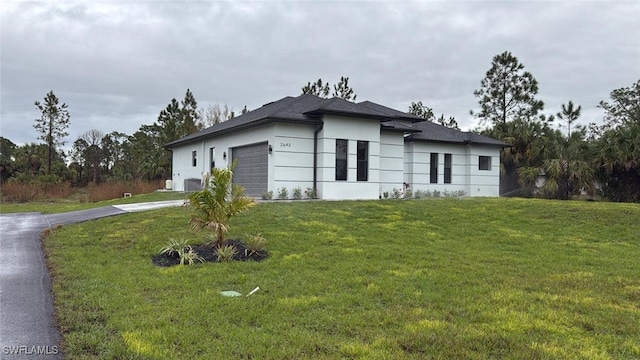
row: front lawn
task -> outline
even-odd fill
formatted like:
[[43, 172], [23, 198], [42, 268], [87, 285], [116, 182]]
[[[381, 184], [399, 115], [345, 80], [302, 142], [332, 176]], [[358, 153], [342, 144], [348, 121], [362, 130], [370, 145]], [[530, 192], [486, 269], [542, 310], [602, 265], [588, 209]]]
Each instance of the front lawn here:
[[[260, 231], [268, 240], [269, 258], [260, 262], [211, 263], [165, 268], [154, 266], [150, 258], [172, 237], [188, 237], [201, 244], [204, 240], [189, 229], [187, 210], [181, 207], [117, 216], [58, 229], [44, 244], [53, 270], [55, 306], [63, 336], [63, 349], [69, 358], [230, 359], [388, 359], [469, 358], [534, 359], [551, 358], [626, 359], [640, 358], [640, 205], [607, 203], [501, 199], [440, 199], [396, 201], [262, 203], [231, 222], [231, 239]], [[260, 290], [248, 297], [223, 297], [219, 292], [230, 289], [246, 294], [259, 285]]]
[[48, 202], [36, 202], [14, 203], [8, 202], [0, 203], [0, 213], [35, 212], [46, 214], [59, 213], [82, 210], [106, 206], [159, 201], [178, 200], [187, 198], [185, 192], [163, 191], [155, 191], [157, 192], [135, 195], [130, 197], [107, 200], [96, 202], [83, 202], [76, 199], [54, 199]]

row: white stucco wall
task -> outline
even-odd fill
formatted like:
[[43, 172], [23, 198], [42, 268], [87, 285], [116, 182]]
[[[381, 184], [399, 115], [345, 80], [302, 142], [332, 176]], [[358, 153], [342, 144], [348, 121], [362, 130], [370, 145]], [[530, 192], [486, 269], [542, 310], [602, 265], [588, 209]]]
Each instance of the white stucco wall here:
[[[319, 133], [318, 146], [319, 155], [318, 160], [318, 188], [319, 196], [323, 199], [379, 199], [380, 165], [380, 122], [372, 119], [362, 119], [334, 116], [325, 116], [323, 130]], [[347, 181], [335, 181], [335, 153], [336, 139], [348, 139]], [[368, 181], [357, 181], [357, 142], [359, 141], [369, 141]]]
[[[499, 148], [490, 146], [412, 142], [404, 143], [403, 133], [381, 131], [378, 120], [331, 116], [324, 116], [324, 126], [318, 137], [317, 189], [320, 199], [378, 199], [381, 193], [401, 189], [404, 181], [411, 185], [410, 190], [464, 191], [468, 196], [499, 196]], [[184, 190], [185, 179], [200, 179], [210, 171], [210, 149], [215, 147], [215, 167], [227, 167], [232, 159], [231, 148], [267, 141], [272, 148], [272, 153], [268, 157], [268, 190], [273, 191], [275, 199], [280, 188], [286, 187], [291, 199], [294, 187], [300, 187], [303, 191], [313, 187], [314, 125], [304, 125], [284, 123], [273, 123], [189, 144], [173, 149], [173, 190]], [[335, 181], [336, 139], [348, 139], [347, 181]], [[357, 144], [359, 140], [369, 142], [368, 181], [357, 181]], [[438, 180], [436, 184], [430, 184], [430, 156], [432, 152], [438, 153]], [[452, 180], [450, 184], [444, 184], [444, 154], [452, 154]], [[479, 156], [491, 156], [491, 170], [478, 170]], [[196, 151], [197, 157], [196, 167], [192, 166], [192, 151]]]
[[384, 192], [392, 192], [393, 188], [403, 190], [404, 174], [404, 134], [396, 132], [382, 132], [380, 136], [380, 177], [379, 196]]
[[[286, 187], [291, 199], [294, 187], [300, 187], [303, 191], [313, 187], [313, 133], [316, 127], [311, 125], [280, 123], [274, 123], [217, 137], [173, 149], [173, 189], [180, 191], [184, 190], [184, 180], [191, 178], [200, 179], [210, 171], [210, 148], [215, 148], [215, 164], [217, 168], [229, 166], [231, 162], [232, 150], [235, 147], [254, 144], [266, 141], [271, 145], [272, 151], [268, 158], [268, 190], [272, 190], [276, 199], [279, 188]], [[196, 167], [191, 166], [191, 155], [193, 150], [197, 151], [198, 161]]]
[[274, 136], [272, 145], [273, 151], [270, 157], [273, 164], [273, 179], [269, 184], [269, 190], [273, 191], [275, 199], [279, 190], [284, 187], [288, 189], [289, 198], [293, 198], [293, 190], [297, 187], [301, 188], [303, 198], [306, 198], [304, 191], [309, 188], [313, 188], [314, 135], [315, 127], [311, 125], [302, 125], [283, 123], [276, 123], [274, 130]]
[[[404, 181], [410, 184], [411, 191], [422, 190], [445, 192], [464, 191], [467, 196], [499, 196], [499, 148], [490, 146], [416, 142], [407, 142], [404, 148], [404, 156], [405, 160], [404, 167]], [[438, 172], [437, 183], [430, 183], [430, 153], [438, 153]], [[444, 176], [445, 154], [452, 154], [451, 184], [444, 184]], [[491, 170], [478, 170], [479, 156], [491, 156]]]
[[[217, 168], [226, 167], [231, 163], [231, 149], [235, 147], [254, 144], [266, 141], [270, 144], [273, 144], [275, 137], [275, 124], [268, 124], [266, 125], [200, 141], [174, 148], [173, 151], [173, 169], [172, 173], [173, 189], [179, 191], [184, 191], [184, 180], [191, 178], [196, 178], [201, 179], [206, 174], [210, 172], [210, 148], [215, 148], [215, 165]], [[268, 173], [270, 188], [274, 181], [273, 160], [270, 154], [269, 159]], [[197, 151], [197, 166], [193, 167], [191, 161], [193, 150]]]
[[[194, 178], [201, 179], [203, 175], [203, 169], [206, 165], [206, 161], [203, 156], [204, 155], [203, 148], [204, 143], [202, 141], [189, 144], [173, 149], [172, 154], [172, 174], [173, 190], [180, 191], [184, 191], [184, 183], [186, 179]], [[192, 151], [196, 151], [196, 157], [197, 161], [196, 166], [192, 166]]]

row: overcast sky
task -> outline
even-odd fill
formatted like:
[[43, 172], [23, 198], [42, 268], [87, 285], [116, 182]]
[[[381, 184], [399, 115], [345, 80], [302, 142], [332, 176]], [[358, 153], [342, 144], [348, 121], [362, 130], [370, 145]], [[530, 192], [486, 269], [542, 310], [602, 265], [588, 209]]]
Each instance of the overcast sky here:
[[68, 1], [22, 2], [4, 0], [0, 10], [1, 52], [0, 97], [1, 135], [18, 144], [38, 142], [33, 120], [40, 116], [33, 103], [51, 90], [68, 105], [71, 116], [67, 148], [84, 132], [95, 128], [106, 133], [117, 131], [132, 135], [142, 124], [152, 124], [174, 96], [180, 101], [189, 87], [201, 108], [213, 103], [227, 104], [238, 113], [245, 105], [251, 110], [286, 96], [299, 96], [302, 85], [320, 78], [333, 84], [346, 75], [359, 101], [368, 100], [406, 112], [411, 101], [421, 101], [439, 115], [454, 116], [465, 131], [478, 126], [468, 110], [480, 108], [473, 94], [490, 67], [493, 56], [509, 50], [539, 82], [539, 98], [545, 102], [544, 113], [554, 114], [570, 99], [583, 107], [582, 123], [601, 121], [602, 111], [596, 107], [600, 100], [608, 100], [611, 90], [630, 86], [640, 78], [640, 1], [368, 1], [225, 2], [201, 1]]

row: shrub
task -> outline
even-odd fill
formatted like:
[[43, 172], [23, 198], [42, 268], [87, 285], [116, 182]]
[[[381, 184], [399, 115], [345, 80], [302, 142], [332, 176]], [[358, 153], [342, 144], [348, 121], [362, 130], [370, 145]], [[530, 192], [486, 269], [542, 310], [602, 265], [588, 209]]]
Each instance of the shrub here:
[[232, 183], [233, 170], [237, 162], [234, 161], [228, 168], [216, 168], [212, 169], [212, 173], [205, 178], [205, 187], [203, 190], [194, 192], [189, 195], [189, 202], [196, 212], [191, 217], [190, 222], [193, 228], [197, 230], [207, 229], [212, 230], [216, 237], [215, 246], [220, 247], [224, 244], [225, 239], [225, 235], [228, 231], [229, 220], [234, 216], [248, 210], [255, 205], [255, 200], [244, 195], [245, 190], [242, 186]]
[[307, 188], [305, 191], [307, 198], [312, 199], [317, 199], [317, 189], [313, 188]]
[[258, 254], [264, 251], [264, 247], [266, 242], [266, 238], [265, 238], [260, 234], [253, 235], [246, 235], [246, 239], [244, 242], [246, 247], [245, 252], [245, 256], [250, 256], [254, 254]]
[[123, 197], [124, 193], [130, 193], [134, 195], [138, 194], [151, 193], [164, 186], [161, 181], [151, 182], [146, 182], [138, 180], [136, 181], [119, 181], [107, 182], [97, 185], [92, 183], [88, 187], [88, 200], [91, 202], [95, 202], [114, 199]]
[[217, 258], [219, 262], [230, 262], [234, 257], [237, 253], [236, 248], [232, 245], [225, 245], [223, 246], [218, 248], [217, 251]]
[[200, 256], [196, 253], [195, 253], [191, 247], [192, 246], [187, 246], [178, 250], [178, 254], [180, 261], [180, 265], [192, 265], [197, 261], [201, 263], [205, 263], [205, 259]]
[[287, 200], [288, 198], [288, 191], [286, 187], [283, 187], [279, 189], [278, 194], [278, 199], [283, 200]]
[[408, 190], [405, 190], [404, 198], [406, 199], [410, 199], [412, 196], [412, 191], [407, 189]]
[[458, 198], [466, 196], [466, 192], [463, 190], [457, 190], [459, 191], [455, 191], [451, 194], [453, 195], [451, 196], [460, 197]]
[[188, 242], [184, 239], [180, 239], [170, 238], [169, 241], [168, 245], [160, 249], [159, 254], [166, 254], [172, 256], [170, 255], [178, 254], [178, 252], [188, 246]]
[[392, 189], [392, 193], [391, 195], [393, 199], [398, 199], [402, 197], [402, 191], [400, 189], [394, 188]]
[[71, 187], [70, 183], [66, 182], [62, 183], [53, 183], [42, 181], [28, 183], [24, 183], [16, 181], [8, 181], [0, 185], [0, 196], [3, 201], [16, 202], [42, 201], [56, 199], [63, 199], [71, 196], [75, 193], [75, 189]]
[[263, 200], [271, 200], [273, 197], [273, 191], [268, 191], [261, 194]]
[[389, 192], [383, 192], [383, 196], [385, 200], [386, 199], [389, 197]]
[[437, 190], [434, 190], [432, 194], [434, 195], [432, 196], [437, 198], [441, 196], [441, 192]]
[[293, 193], [292, 195], [294, 200], [301, 200], [302, 198], [302, 190], [300, 187], [296, 187], [293, 189]]

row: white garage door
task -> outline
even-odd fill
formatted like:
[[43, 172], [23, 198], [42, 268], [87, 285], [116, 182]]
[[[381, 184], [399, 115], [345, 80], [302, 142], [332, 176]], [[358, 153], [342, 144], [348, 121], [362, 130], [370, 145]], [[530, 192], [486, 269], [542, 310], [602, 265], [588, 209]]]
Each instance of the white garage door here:
[[258, 197], [263, 193], [267, 191], [268, 183], [268, 142], [232, 148], [231, 152], [232, 156], [232, 161], [238, 161], [233, 176], [233, 182], [243, 186], [246, 190], [246, 195]]

